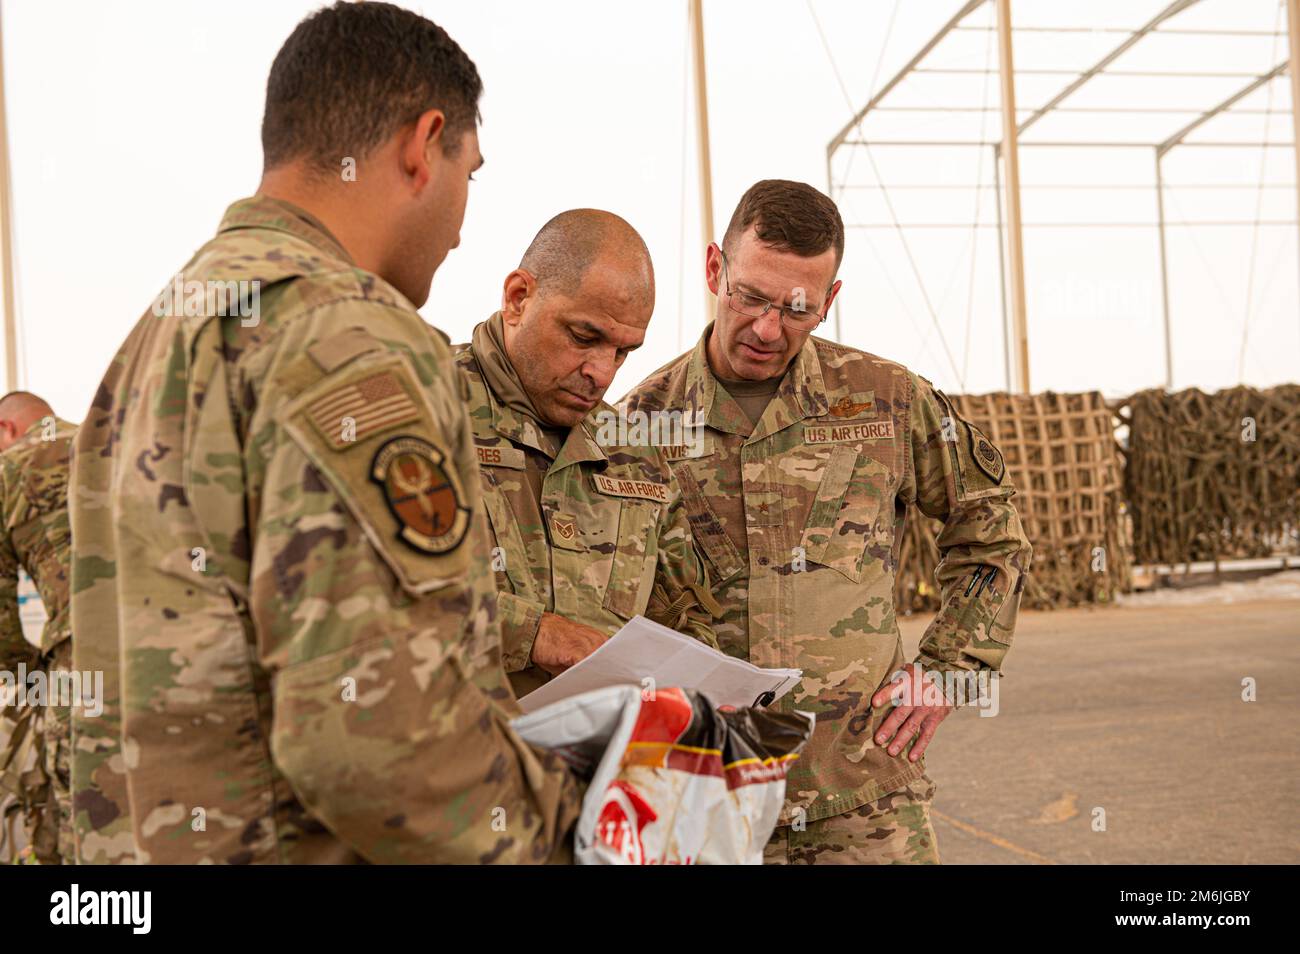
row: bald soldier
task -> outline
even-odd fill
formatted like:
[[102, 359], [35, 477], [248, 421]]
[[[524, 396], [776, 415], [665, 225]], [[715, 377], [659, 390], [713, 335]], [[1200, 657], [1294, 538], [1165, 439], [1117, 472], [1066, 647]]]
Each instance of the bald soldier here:
[[[70, 535], [67, 501], [71, 446], [77, 427], [57, 417], [46, 400], [23, 390], [0, 397], [0, 670], [14, 674], [15, 686], [20, 664], [30, 673], [41, 670], [48, 674], [71, 669], [69, 586]], [[0, 751], [0, 783], [6, 791], [17, 791], [16, 806], [25, 814], [28, 850], [41, 865], [73, 861], [69, 767], [71, 700], [46, 693], [43, 707], [10, 709], [3, 731], [14, 744]], [[18, 603], [19, 569], [26, 570], [41, 598], [47, 616], [38, 648], [24, 638]], [[34, 751], [35, 774], [27, 772], [27, 742]]]
[[[315, 12], [296, 27], [271, 66], [263, 125], [264, 173], [257, 195], [232, 204], [219, 227], [140, 320], [111, 364], [77, 440], [72, 514], [74, 651], [77, 667], [106, 671], [104, 715], [78, 721], [74, 783], [78, 848], [81, 861], [263, 863], [380, 862], [527, 863], [567, 857], [580, 788], [558, 761], [526, 746], [507, 725], [515, 709], [502, 667], [489, 552], [469, 424], [446, 340], [418, 316], [436, 269], [458, 242], [471, 174], [482, 162], [475, 128], [482, 82], [473, 63], [441, 28], [417, 15], [385, 4], [343, 2]], [[236, 301], [211, 298], [237, 288]]]
[[704, 420], [704, 440], [672, 454], [697, 543], [703, 552], [724, 618], [714, 625], [723, 651], [765, 667], [800, 667], [804, 678], [777, 706], [816, 712], [814, 738], [788, 776], [786, 807], [764, 857], [768, 863], [937, 862], [939, 858], [929, 812], [934, 789], [921, 756], [949, 708], [943, 695], [903, 694], [916, 673], [891, 681], [904, 663], [893, 601], [894, 580], [908, 504], [943, 522], [937, 571], [943, 602], [912, 666], [934, 674], [998, 670], [1010, 645], [1031, 552], [1014, 507], [1002, 455], [930, 382], [892, 361], [811, 336], [840, 289], [837, 273], [844, 247], [843, 223], [832, 201], [805, 183], [770, 180], [757, 183], [740, 200], [721, 243], [706, 250], [706, 281], [717, 297], [717, 310], [696, 347], [645, 379], [620, 405], [628, 411], [680, 410]]
[[578, 208], [556, 215], [542, 228], [504, 282], [500, 310], [475, 328], [471, 344], [459, 346], [457, 361], [464, 379], [493, 543], [505, 667], [520, 698], [590, 653], [638, 613], [717, 647], [710, 625], [713, 603], [670, 466], [657, 446], [629, 444], [602, 398], [628, 354], [641, 345], [654, 308], [654, 274], [648, 250], [638, 233], [617, 214]]

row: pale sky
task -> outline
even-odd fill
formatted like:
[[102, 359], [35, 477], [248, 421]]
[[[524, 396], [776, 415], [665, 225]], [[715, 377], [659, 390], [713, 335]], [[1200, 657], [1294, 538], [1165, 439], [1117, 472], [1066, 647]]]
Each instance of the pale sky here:
[[[79, 421], [114, 350], [163, 284], [213, 232], [227, 204], [254, 191], [260, 172], [259, 128], [267, 69], [282, 40], [315, 4], [290, 0], [2, 0], [24, 386], [48, 397], [61, 415]], [[461, 243], [436, 276], [424, 317], [459, 341], [497, 307], [502, 280], [545, 219], [567, 207], [590, 206], [617, 211], [643, 233], [656, 263], [659, 299], [645, 346], [628, 360], [607, 396], [614, 398], [693, 343], [704, 323], [703, 249], [698, 202], [686, 0], [480, 0], [407, 4], [444, 26], [476, 62], [485, 82], [481, 144], [488, 162], [473, 185]], [[1168, 26], [1237, 29], [1230, 39], [1186, 33], [1155, 37], [1115, 67], [1231, 76], [1101, 79], [1064, 103], [1083, 111], [1047, 117], [1028, 134], [1021, 152], [1031, 373], [1034, 390], [1101, 390], [1111, 397], [1164, 382], [1162, 299], [1155, 220], [1154, 153], [1150, 146], [1288, 56], [1279, 0], [1205, 0]], [[907, 364], [949, 392], [1000, 390], [1006, 381], [990, 150], [962, 146], [874, 146], [837, 152], [837, 200], [850, 227], [843, 277], [840, 340]], [[794, 178], [828, 191], [826, 145], [852, 115], [962, 4], [952, 0], [704, 0], [715, 225], [720, 234], [740, 194], [757, 178]], [[1289, 148], [1200, 148], [1173, 149], [1163, 162], [1176, 387], [1266, 386], [1300, 377], [1297, 227], [1249, 222], [1296, 220], [1295, 159]], [[1163, 0], [1013, 0], [1017, 68], [1024, 70], [1084, 69], [1168, 3]], [[872, 114], [862, 128], [869, 139], [964, 140], [999, 136], [998, 82], [973, 73], [915, 75], [883, 104], [921, 110]], [[1190, 138], [1291, 142], [1290, 102], [1285, 73]], [[936, 49], [926, 66], [977, 70], [997, 65], [987, 6]], [[1016, 78], [1022, 120], [1071, 77], [1027, 72]], [[1138, 148], [1034, 148], [1029, 142], [1082, 137], [1145, 144]], [[1119, 116], [1088, 111], [1118, 103], [1137, 111]], [[849, 101], [820, 39], [814, 15], [823, 29]], [[1035, 31], [1050, 24], [1088, 28], [1066, 34]], [[1206, 219], [1247, 224], [1186, 227], [1178, 223]]]

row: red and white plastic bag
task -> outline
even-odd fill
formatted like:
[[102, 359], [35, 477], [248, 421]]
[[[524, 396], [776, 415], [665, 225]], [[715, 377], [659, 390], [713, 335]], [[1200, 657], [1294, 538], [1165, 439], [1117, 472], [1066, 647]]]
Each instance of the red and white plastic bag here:
[[567, 698], [512, 721], [515, 731], [528, 743], [555, 751], [590, 782], [575, 833], [575, 861], [587, 864], [761, 864], [764, 844], [772, 834], [784, 800], [786, 773], [812, 732], [813, 717], [805, 713], [783, 714], [756, 707], [719, 712], [702, 693], [674, 688], [650, 693], [630, 684], [598, 690]]

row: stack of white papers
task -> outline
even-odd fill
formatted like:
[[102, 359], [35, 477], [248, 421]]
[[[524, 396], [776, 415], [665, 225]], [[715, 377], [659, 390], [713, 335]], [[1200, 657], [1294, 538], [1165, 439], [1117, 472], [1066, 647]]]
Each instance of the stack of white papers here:
[[802, 677], [801, 669], [763, 669], [719, 652], [698, 641], [638, 615], [589, 656], [519, 701], [525, 714], [574, 695], [606, 687], [629, 684], [655, 690], [675, 687], [701, 691], [717, 706], [767, 706], [794, 687]]

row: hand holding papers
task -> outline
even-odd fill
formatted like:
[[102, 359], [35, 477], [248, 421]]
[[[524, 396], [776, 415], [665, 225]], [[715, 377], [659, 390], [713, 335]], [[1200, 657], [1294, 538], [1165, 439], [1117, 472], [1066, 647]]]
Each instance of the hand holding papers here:
[[589, 656], [519, 701], [526, 714], [554, 702], [591, 690], [627, 684], [654, 689], [676, 687], [703, 692], [716, 706], [767, 706], [797, 685], [803, 671], [795, 669], [763, 669], [721, 653], [701, 643], [638, 615]]

